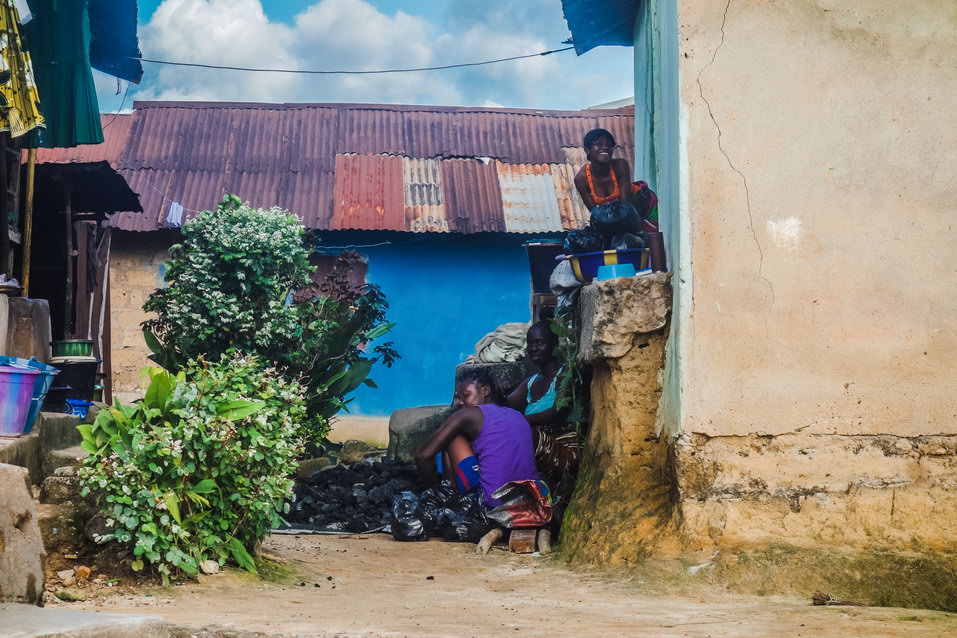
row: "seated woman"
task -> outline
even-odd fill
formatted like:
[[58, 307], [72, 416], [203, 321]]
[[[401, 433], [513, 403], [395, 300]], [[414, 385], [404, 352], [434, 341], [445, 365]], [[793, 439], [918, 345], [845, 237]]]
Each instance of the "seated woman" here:
[[567, 415], [567, 409], [558, 409], [556, 405], [559, 389], [559, 375], [563, 366], [553, 354], [558, 345], [558, 338], [552, 330], [550, 322], [544, 318], [527, 330], [526, 351], [528, 358], [540, 369], [539, 373], [525, 380], [509, 395], [507, 402], [509, 406], [523, 413], [528, 423], [532, 426], [536, 465], [553, 486], [577, 469], [579, 450], [577, 435], [573, 432], [568, 432], [564, 419]]
[[486, 371], [467, 372], [457, 382], [456, 399], [462, 407], [449, 417], [426, 441], [414, 457], [419, 474], [426, 487], [434, 485], [439, 478], [435, 461], [436, 455], [445, 451], [448, 461], [445, 466], [452, 470], [458, 489], [464, 493], [480, 485], [482, 500], [485, 506], [491, 508], [501, 505], [501, 501], [490, 496], [509, 481], [540, 480], [535, 467], [532, 429], [520, 412], [496, 404], [497, 395], [493, 381]]
[[631, 202], [645, 221], [645, 230], [656, 231], [658, 227], [657, 197], [644, 181], [632, 182], [628, 160], [620, 158], [613, 158], [616, 142], [614, 136], [606, 129], [594, 129], [585, 134], [583, 144], [588, 162], [579, 170], [574, 179], [575, 186], [589, 212], [597, 205], [610, 203], [617, 200]]

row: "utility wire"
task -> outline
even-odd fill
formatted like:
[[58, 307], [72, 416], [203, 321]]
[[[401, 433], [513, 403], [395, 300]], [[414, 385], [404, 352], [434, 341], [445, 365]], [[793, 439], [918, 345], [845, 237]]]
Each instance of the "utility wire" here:
[[169, 61], [144, 58], [132, 58], [143, 62], [163, 65], [237, 71], [324, 75], [361, 75], [416, 72], [442, 70], [487, 65], [554, 54], [574, 49], [573, 45], [569, 47], [485, 61], [426, 67], [373, 70], [316, 70], [255, 68]]

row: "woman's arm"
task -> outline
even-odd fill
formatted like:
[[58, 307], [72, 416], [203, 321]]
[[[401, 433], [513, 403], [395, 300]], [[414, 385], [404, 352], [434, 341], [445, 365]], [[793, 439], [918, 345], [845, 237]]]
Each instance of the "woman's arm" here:
[[619, 186], [619, 201], [630, 201], [632, 192], [631, 187], [632, 181], [630, 169], [627, 159], [615, 159], [613, 165], [613, 170], [615, 170], [616, 176]]
[[471, 439], [481, 427], [482, 421], [481, 410], [475, 407], [461, 409], [452, 414], [425, 442], [415, 455], [415, 462], [419, 476], [425, 486], [430, 487], [435, 484], [438, 478], [434, 458], [438, 453], [444, 450], [455, 437], [461, 434]]
[[582, 199], [583, 202], [589, 211], [593, 209], [596, 205], [591, 192], [590, 191], [586, 175], [581, 169], [575, 177], [574, 182], [577, 190]]
[[528, 379], [524, 379], [506, 399], [508, 407], [509, 407], [523, 413], [527, 407]]

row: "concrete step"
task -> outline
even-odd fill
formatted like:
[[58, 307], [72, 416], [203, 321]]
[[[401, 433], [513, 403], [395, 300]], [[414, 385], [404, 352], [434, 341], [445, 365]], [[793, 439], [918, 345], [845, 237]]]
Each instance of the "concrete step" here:
[[23, 604], [0, 604], [0, 627], [5, 638], [124, 638], [132, 636], [139, 638], [173, 638], [184, 635], [174, 625], [156, 616], [106, 613], [63, 609], [44, 608]]
[[75, 466], [83, 459], [90, 455], [90, 453], [78, 446], [67, 447], [67, 448], [51, 450], [46, 451], [42, 460], [43, 474], [45, 477], [52, 476], [57, 468]]

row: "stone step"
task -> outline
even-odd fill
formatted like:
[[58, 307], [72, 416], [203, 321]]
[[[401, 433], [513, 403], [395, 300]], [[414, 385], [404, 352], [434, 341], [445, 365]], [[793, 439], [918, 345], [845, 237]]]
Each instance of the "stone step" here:
[[[67, 554], [76, 552], [86, 544], [82, 526], [81, 515], [71, 502], [64, 504], [40, 504], [36, 506], [36, 513], [44, 548], [48, 554]], [[92, 514], [87, 512], [86, 519]]]
[[66, 636], [88, 638], [125, 638], [131, 636], [138, 638], [172, 638], [184, 635], [176, 626], [156, 616], [106, 613], [76, 610], [44, 608], [23, 604], [0, 604], [0, 622], [5, 638], [49, 638]]
[[45, 453], [42, 462], [44, 476], [49, 476], [56, 473], [57, 468], [76, 466], [83, 459], [85, 459], [90, 453], [78, 446], [60, 449], [50, 450]]

